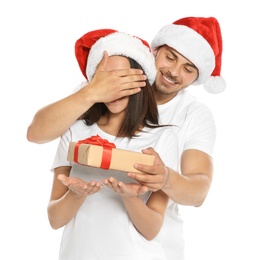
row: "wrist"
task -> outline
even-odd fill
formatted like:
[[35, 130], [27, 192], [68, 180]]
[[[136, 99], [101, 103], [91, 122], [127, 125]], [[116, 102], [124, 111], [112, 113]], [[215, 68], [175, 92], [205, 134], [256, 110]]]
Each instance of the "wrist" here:
[[168, 185], [169, 179], [169, 169], [166, 165], [165, 168], [165, 172], [164, 176], [165, 176], [164, 178], [164, 182], [161, 189], [168, 188], [169, 184]]
[[162, 186], [161, 190], [166, 190], [170, 188], [171, 186], [170, 175], [172, 174], [172, 170], [166, 166], [165, 167], [165, 173], [164, 182]]
[[84, 107], [85, 111], [87, 110], [96, 103], [95, 99], [95, 95], [92, 92], [92, 88], [91, 90], [90, 84], [83, 86], [78, 92], [74, 93], [77, 95], [78, 103], [82, 106]]

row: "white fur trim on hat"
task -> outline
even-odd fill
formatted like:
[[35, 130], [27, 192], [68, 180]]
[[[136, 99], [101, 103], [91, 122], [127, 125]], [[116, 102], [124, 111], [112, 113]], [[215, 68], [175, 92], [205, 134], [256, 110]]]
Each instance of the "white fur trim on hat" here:
[[223, 77], [219, 76], [210, 76], [206, 81], [204, 84], [204, 86], [205, 90], [212, 94], [218, 94], [222, 92], [226, 89], [226, 83]]
[[204, 83], [210, 76], [215, 66], [215, 56], [213, 51], [207, 40], [194, 30], [186, 26], [180, 25], [170, 24], [163, 27], [154, 38], [151, 44], [151, 48], [154, 50], [163, 45], [167, 45], [171, 47], [177, 51], [182, 55], [189, 60], [198, 68], [199, 72], [199, 76], [195, 82], [192, 83], [195, 85], [199, 85]]
[[93, 77], [97, 67], [101, 60], [103, 56], [104, 51], [107, 51], [109, 56], [114, 55], [120, 55], [132, 58], [139, 63], [142, 67], [151, 85], [152, 85], [155, 79], [156, 73], [156, 69], [155, 64], [154, 57], [152, 53], [148, 47], [138, 38], [125, 33], [120, 32], [116, 32], [103, 37], [102, 37], [91, 47], [87, 62], [86, 70], [86, 74], [90, 82]]

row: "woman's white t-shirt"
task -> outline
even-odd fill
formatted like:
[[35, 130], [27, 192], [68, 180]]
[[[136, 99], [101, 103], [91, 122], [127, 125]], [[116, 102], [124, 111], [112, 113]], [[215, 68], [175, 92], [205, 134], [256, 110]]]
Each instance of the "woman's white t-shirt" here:
[[[165, 224], [157, 238], [151, 241], [146, 240], [135, 228], [129, 218], [119, 195], [111, 189], [104, 186], [102, 190], [95, 194], [88, 196], [73, 219], [65, 226], [62, 238], [60, 250], [60, 260], [137, 260], [157, 260], [174, 259], [175, 255], [171, 254], [171, 258], [166, 257], [174, 244], [173, 236], [179, 244], [180, 242], [180, 233], [182, 237], [182, 221], [178, 215], [177, 205], [170, 200], [165, 223]], [[117, 148], [140, 152], [143, 148], [153, 147], [160, 155], [165, 164], [173, 169], [178, 170], [179, 164], [178, 145], [177, 138], [173, 131], [172, 127], [148, 128], [143, 129], [139, 136], [131, 139], [125, 138], [117, 138], [104, 132], [95, 124], [91, 126], [85, 125], [83, 121], [79, 120], [71, 126], [71, 127], [61, 138], [53, 164], [52, 169], [62, 166], [72, 166], [70, 177], [71, 176], [77, 177], [87, 181], [95, 180], [100, 181], [105, 178], [112, 176], [124, 182], [134, 182], [134, 180], [127, 177], [125, 172], [97, 168], [85, 166], [67, 161], [67, 157], [69, 142], [76, 142], [92, 136], [98, 135], [102, 138], [114, 143]], [[144, 202], [148, 199], [150, 192], [148, 192], [143, 196]]]

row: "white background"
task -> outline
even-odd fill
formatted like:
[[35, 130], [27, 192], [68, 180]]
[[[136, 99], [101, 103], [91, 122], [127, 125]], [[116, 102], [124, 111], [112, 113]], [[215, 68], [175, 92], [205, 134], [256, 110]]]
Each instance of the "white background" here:
[[170, 0], [148, 1], [133, 0], [129, 1], [111, 1], [103, 0], [90, 2], [85, 0], [63, 1], [48, 0], [42, 1], [1, 1], [0, 8], [0, 58], [1, 114], [1, 169], [0, 209], [1, 229], [0, 233], [1, 245], [0, 258], [8, 260], [22, 259], [33, 260], [57, 260], [61, 234], [62, 230], [52, 230], [49, 225], [46, 211], [52, 183], [52, 175], [49, 170], [56, 149], [57, 141], [42, 145], [29, 143], [26, 138], [26, 132], [34, 114], [38, 109], [71, 93], [72, 89], [83, 80], [74, 55], [74, 42], [89, 30], [101, 28], [113, 28], [140, 36], [149, 42], [161, 27], [185, 16], [215, 16], [221, 24], [224, 43], [222, 73], [227, 83], [227, 89], [223, 94], [215, 95], [209, 94], [200, 87], [189, 89], [211, 108], [215, 116], [218, 133], [214, 157], [215, 169], [214, 178], [210, 192], [203, 206], [198, 208], [182, 208], [185, 222], [187, 260], [260, 259], [259, 244], [260, 225], [259, 200], [259, 131], [259, 102], [259, 29], [260, 21], [256, 5], [257, 1], [221, 1], [198, 0], [174, 1]]

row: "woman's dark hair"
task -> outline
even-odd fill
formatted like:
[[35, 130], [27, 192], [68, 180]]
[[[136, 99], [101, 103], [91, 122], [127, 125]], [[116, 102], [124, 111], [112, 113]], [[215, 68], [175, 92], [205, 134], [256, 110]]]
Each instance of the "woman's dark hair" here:
[[[158, 118], [158, 111], [157, 106], [151, 86], [148, 80], [146, 80], [146, 86], [141, 88], [141, 91], [136, 94], [129, 96], [129, 100], [126, 112], [125, 118], [122, 123], [121, 127], [117, 136], [123, 137], [127, 137], [131, 138], [135, 136], [136, 131], [140, 130], [144, 126], [152, 128], [159, 127]], [[83, 119], [86, 125], [90, 126], [98, 121], [102, 115], [106, 114], [108, 110], [104, 103], [96, 103], [83, 115]], [[129, 60], [131, 68], [135, 68], [143, 70], [139, 63], [129, 57], [125, 57]]]

